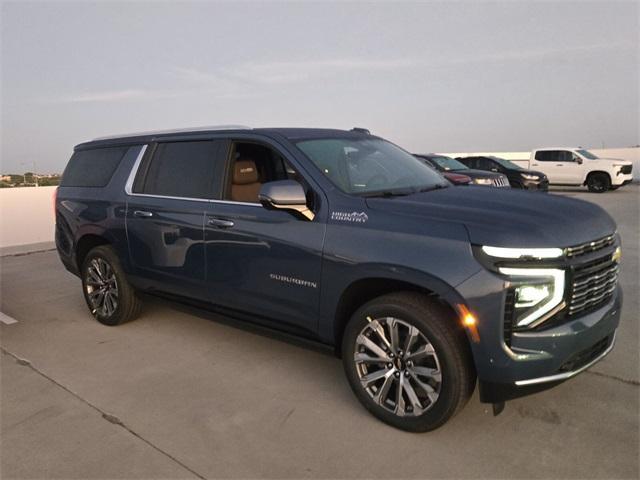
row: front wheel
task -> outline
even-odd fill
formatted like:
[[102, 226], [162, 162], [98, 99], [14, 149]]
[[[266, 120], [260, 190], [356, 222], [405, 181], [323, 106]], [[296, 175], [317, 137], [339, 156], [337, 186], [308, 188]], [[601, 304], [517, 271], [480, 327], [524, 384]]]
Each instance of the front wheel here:
[[351, 387], [360, 402], [377, 418], [399, 429], [415, 432], [423, 432], [435, 429], [444, 424], [465, 405], [472, 393], [475, 385], [475, 373], [467, 340], [448, 309], [420, 294], [409, 292], [402, 292], [382, 296], [362, 306], [352, 317], [346, 328], [342, 346], [342, 354], [345, 371]]
[[588, 176], [587, 182], [588, 190], [594, 193], [603, 193], [611, 188], [611, 180], [608, 174], [604, 173], [593, 173]]

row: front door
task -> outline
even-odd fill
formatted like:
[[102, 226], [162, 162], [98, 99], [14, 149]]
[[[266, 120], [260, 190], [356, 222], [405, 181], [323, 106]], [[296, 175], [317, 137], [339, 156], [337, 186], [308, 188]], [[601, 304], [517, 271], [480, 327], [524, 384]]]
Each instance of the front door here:
[[[250, 142], [234, 142], [224, 200], [207, 204], [205, 215], [205, 236], [207, 265], [206, 274], [208, 287], [217, 293], [223, 306], [250, 313], [281, 324], [282, 328], [314, 333], [317, 329], [323, 242], [326, 223], [317, 217], [312, 222], [283, 211], [267, 210], [258, 203], [258, 191], [263, 183], [287, 178], [299, 180], [303, 185], [307, 182], [298, 175], [285, 156], [268, 145]], [[309, 191], [310, 202], [316, 193]]]

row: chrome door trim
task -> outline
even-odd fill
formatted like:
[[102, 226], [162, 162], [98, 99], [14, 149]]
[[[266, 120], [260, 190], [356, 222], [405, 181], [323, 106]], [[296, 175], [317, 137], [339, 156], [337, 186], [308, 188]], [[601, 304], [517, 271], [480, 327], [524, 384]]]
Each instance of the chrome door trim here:
[[125, 192], [128, 196], [153, 198], [200, 202], [250, 206], [253, 207], [263, 207], [260, 203], [239, 202], [235, 201], [210, 199], [206, 199], [187, 197], [169, 196], [149, 194], [135, 193], [132, 190], [133, 185], [138, 171], [147, 148], [148, 144], [142, 145], [142, 147], [135, 161], [125, 185]]

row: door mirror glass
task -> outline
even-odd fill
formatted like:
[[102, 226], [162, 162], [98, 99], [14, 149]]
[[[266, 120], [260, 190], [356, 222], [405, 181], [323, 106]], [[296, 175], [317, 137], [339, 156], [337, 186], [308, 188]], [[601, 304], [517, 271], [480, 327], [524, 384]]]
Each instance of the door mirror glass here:
[[261, 204], [268, 209], [279, 209], [294, 212], [309, 220], [313, 220], [315, 214], [308, 208], [305, 191], [301, 184], [293, 180], [280, 180], [266, 183], [262, 185], [258, 197]]

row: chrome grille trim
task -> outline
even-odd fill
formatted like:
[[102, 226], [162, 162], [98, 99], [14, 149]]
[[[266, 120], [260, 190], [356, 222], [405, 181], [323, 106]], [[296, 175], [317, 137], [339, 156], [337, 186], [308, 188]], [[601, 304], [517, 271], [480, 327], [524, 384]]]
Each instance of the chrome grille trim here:
[[496, 187], [507, 187], [509, 186], [508, 179], [505, 177], [501, 176], [499, 177], [494, 179], [493, 181], [493, 185]]
[[596, 240], [582, 244], [570, 247], [565, 248], [565, 253], [566, 257], [574, 257], [597, 251], [601, 249], [605, 248], [611, 245], [615, 242], [615, 235], [609, 235], [609, 236]]
[[619, 270], [619, 266], [612, 256], [606, 256], [575, 268], [572, 281], [567, 313], [570, 317], [579, 314], [583, 314], [607, 302], [611, 297], [615, 291], [617, 285]]

